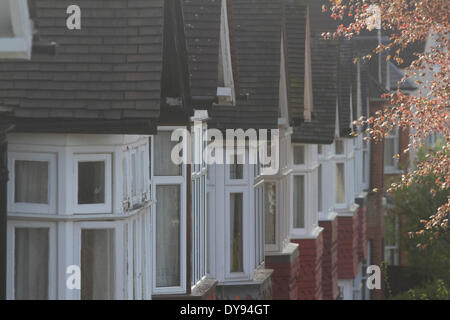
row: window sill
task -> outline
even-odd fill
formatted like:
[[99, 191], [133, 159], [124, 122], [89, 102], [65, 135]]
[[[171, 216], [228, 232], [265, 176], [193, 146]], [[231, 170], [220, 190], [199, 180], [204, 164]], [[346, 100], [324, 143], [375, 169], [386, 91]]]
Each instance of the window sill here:
[[191, 294], [163, 294], [153, 295], [152, 298], [154, 300], [207, 300], [207, 299], [215, 296], [215, 292], [218, 281], [214, 279], [203, 279], [193, 288]]

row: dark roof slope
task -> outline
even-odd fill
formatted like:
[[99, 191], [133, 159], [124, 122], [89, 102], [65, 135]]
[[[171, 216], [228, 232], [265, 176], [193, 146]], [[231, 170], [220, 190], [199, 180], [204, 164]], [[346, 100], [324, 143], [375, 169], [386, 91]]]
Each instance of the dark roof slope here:
[[210, 103], [216, 98], [217, 90], [219, 49], [220, 35], [221, 11], [221, 0], [183, 0], [184, 17], [189, 60], [189, 68], [191, 84], [191, 92], [194, 104], [203, 103]]
[[305, 50], [307, 10], [307, 4], [302, 0], [285, 0], [284, 12], [285, 24], [285, 46], [287, 87], [288, 99], [289, 117], [292, 124], [298, 123], [304, 119], [304, 103], [305, 69]]
[[280, 0], [231, 0], [231, 16], [233, 29], [230, 30], [234, 37], [235, 51], [235, 64], [238, 70], [240, 92], [237, 92], [237, 96], [248, 96], [248, 100], [238, 100], [236, 106], [214, 106], [211, 111], [211, 117], [210, 126], [222, 129], [231, 128], [278, 128], [278, 106], [280, 71], [281, 15], [281, 5]]
[[339, 127], [341, 136], [345, 137], [350, 133], [351, 123], [351, 106], [350, 108], [351, 100], [351, 95], [353, 82], [355, 76], [355, 66], [353, 60], [354, 59], [353, 44], [351, 40], [345, 40], [341, 39], [339, 49], [338, 89], [339, 99], [338, 111], [339, 109]]
[[338, 70], [339, 47], [338, 42], [318, 39], [311, 40], [312, 62], [312, 72], [313, 100], [314, 106], [311, 122], [304, 122], [294, 128], [294, 132], [292, 136], [292, 141], [298, 143], [310, 143], [329, 144], [333, 142], [334, 138], [336, 119], [337, 76]]
[[[72, 126], [96, 123], [85, 130], [103, 131], [100, 125], [116, 132], [148, 132], [155, 124], [148, 121], [157, 119], [160, 113], [164, 10], [164, 0], [126, 0], [104, 1], [81, 0], [75, 1], [82, 9], [82, 30], [67, 30], [66, 25], [66, 8], [75, 2], [67, 0], [31, 0], [35, 8], [35, 24], [42, 40], [56, 42], [58, 45], [56, 57], [40, 53], [34, 53], [31, 61], [7, 62], [0, 62], [0, 104], [17, 105], [14, 111], [18, 130], [24, 129], [25, 124], [29, 125], [39, 123], [44, 119], [55, 126], [54, 131], [67, 131]], [[53, 130], [48, 126], [41, 130]]]

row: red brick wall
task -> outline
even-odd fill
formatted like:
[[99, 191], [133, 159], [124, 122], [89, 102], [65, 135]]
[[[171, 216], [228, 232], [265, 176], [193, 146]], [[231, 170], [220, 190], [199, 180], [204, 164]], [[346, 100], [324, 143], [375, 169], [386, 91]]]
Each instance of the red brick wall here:
[[367, 238], [366, 216], [367, 207], [365, 205], [364, 207], [360, 207], [358, 211], [358, 257], [359, 261], [364, 261], [367, 257], [367, 244], [366, 246]]
[[323, 235], [323, 249], [322, 272], [322, 291], [324, 300], [335, 300], [339, 293], [338, 290], [338, 279], [337, 275], [338, 259], [338, 228], [337, 219], [332, 220], [322, 221], [319, 222], [320, 227], [324, 228]]
[[300, 269], [298, 281], [298, 300], [322, 300], [322, 266], [323, 244], [323, 232], [315, 239], [291, 239], [292, 242], [299, 244], [299, 262]]
[[338, 279], [352, 279], [357, 275], [358, 261], [358, 217], [356, 213], [354, 216], [338, 216], [337, 220], [338, 222]]
[[272, 280], [273, 300], [298, 300], [298, 281], [300, 265], [299, 254], [298, 248], [295, 252], [288, 256], [266, 256], [265, 263], [266, 268], [274, 270], [272, 276]]

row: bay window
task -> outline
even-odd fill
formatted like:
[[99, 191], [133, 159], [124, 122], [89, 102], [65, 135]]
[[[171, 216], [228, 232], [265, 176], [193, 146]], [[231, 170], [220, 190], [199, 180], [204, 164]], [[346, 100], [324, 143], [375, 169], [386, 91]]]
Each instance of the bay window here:
[[[8, 299], [147, 299], [151, 298], [152, 284], [151, 250], [152, 204], [143, 194], [149, 190], [148, 137], [140, 136], [105, 136], [90, 135], [88, 143], [83, 135], [68, 135], [63, 139], [59, 136], [38, 135], [26, 136], [30, 144], [24, 144], [24, 135], [12, 134], [10, 138], [9, 169], [11, 175], [8, 199], [8, 282], [7, 287]], [[81, 273], [81, 290], [66, 288], [67, 268], [72, 265], [79, 266]], [[121, 205], [121, 201], [131, 201], [132, 191], [136, 197], [136, 202], [129, 206]], [[38, 144], [45, 139], [45, 143]]]

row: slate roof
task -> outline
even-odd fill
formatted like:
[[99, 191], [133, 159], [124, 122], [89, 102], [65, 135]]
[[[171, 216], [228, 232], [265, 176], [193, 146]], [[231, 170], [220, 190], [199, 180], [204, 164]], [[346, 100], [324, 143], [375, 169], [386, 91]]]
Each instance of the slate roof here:
[[213, 106], [210, 113], [211, 119], [209, 125], [218, 129], [237, 128], [245, 129], [250, 128], [278, 128], [278, 107], [280, 72], [281, 16], [281, 0], [231, 0], [230, 17], [232, 21], [230, 33], [232, 34], [235, 52], [234, 63], [237, 69], [239, 89], [237, 96], [248, 96], [247, 100], [238, 100], [235, 106]]
[[216, 98], [217, 92], [218, 69], [221, 14], [221, 6], [222, 0], [183, 0], [184, 19], [189, 60], [189, 68], [191, 87], [191, 91], [194, 107], [204, 103], [210, 104]]
[[45, 53], [34, 53], [30, 61], [0, 61], [0, 104], [16, 106], [14, 110], [18, 130], [41, 123], [44, 119], [53, 124], [55, 128], [46, 127], [39, 130], [67, 131], [72, 127], [85, 124], [87, 131], [128, 132], [150, 133], [154, 131], [156, 121], [160, 113], [164, 10], [164, 0], [117, 0], [103, 1], [81, 0], [75, 1], [82, 9], [82, 30], [67, 30], [66, 25], [66, 8], [74, 2], [66, 0], [31, 0], [35, 10], [35, 24], [41, 40], [57, 42], [57, 54], [53, 56]]
[[286, 69], [289, 116], [291, 124], [298, 123], [303, 120], [304, 114], [304, 98], [305, 76], [305, 53], [307, 4], [302, 0], [285, 0], [284, 13], [285, 43]]
[[339, 45], [337, 41], [329, 41], [316, 38], [311, 40], [312, 64], [313, 101], [314, 105], [311, 122], [304, 122], [294, 128], [294, 132], [292, 136], [292, 141], [298, 143], [308, 143], [331, 144], [334, 140], [336, 117], [337, 78], [338, 74]]
[[350, 133], [351, 121], [351, 97], [350, 95], [353, 88], [354, 80], [356, 76], [355, 71], [355, 65], [353, 61], [355, 56], [353, 50], [353, 44], [351, 40], [345, 40], [341, 39], [339, 42], [339, 61], [338, 78], [339, 112], [339, 127], [341, 136], [345, 136]]

